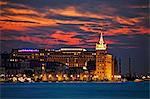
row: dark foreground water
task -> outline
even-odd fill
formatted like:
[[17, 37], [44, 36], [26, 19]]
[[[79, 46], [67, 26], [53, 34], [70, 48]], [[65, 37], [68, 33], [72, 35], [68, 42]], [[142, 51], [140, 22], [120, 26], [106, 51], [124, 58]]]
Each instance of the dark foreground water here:
[[142, 82], [136, 83], [132, 82], [120, 83], [83, 83], [85, 82], [79, 83], [37, 83], [8, 83], [0, 84], [1, 88], [1, 95], [0, 99], [57, 99], [55, 98], [60, 99], [149, 99], [149, 83], [148, 81], [146, 82]]

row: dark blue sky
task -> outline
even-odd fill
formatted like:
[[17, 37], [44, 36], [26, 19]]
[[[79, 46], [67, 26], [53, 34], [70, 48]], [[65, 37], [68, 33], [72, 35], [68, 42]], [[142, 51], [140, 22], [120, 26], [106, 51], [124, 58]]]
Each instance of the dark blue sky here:
[[108, 45], [110, 53], [117, 57], [122, 59], [123, 73], [127, 73], [128, 61], [129, 56], [131, 57], [132, 67], [133, 72], [146, 74], [147, 72], [148, 74], [149, 66], [148, 58], [149, 54], [149, 16], [148, 14], [149, 4], [148, 0], [22, 0], [24, 1], [16, 0], [1, 0], [0, 3], [1, 8], [0, 11], [1, 16], [0, 18], [1, 48], [1, 52], [8, 51], [14, 48], [49, 48], [58, 49], [62, 47], [81, 47], [85, 48], [89, 50], [95, 50], [95, 45], [98, 41], [100, 32], [103, 32], [105, 40]]

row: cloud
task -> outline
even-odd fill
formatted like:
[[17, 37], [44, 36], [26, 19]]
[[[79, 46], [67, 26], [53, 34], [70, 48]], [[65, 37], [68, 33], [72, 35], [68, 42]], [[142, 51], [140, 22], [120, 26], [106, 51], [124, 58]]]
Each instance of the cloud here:
[[[0, 11], [1, 15], [0, 20], [0, 29], [2, 33], [6, 33], [11, 35], [10, 37], [6, 35], [2, 37], [2, 40], [17, 40], [23, 42], [28, 42], [40, 45], [41, 44], [45, 45], [46, 46], [56, 45], [57, 46], [63, 44], [61, 45], [72, 46], [81, 46], [83, 45], [84, 47], [93, 48], [98, 39], [96, 35], [100, 33], [101, 32], [103, 32], [105, 36], [118, 36], [124, 34], [128, 35], [126, 36], [137, 34], [143, 35], [144, 34], [149, 34], [150, 30], [146, 27], [144, 26], [145, 22], [144, 20], [149, 17], [145, 17], [145, 14], [141, 14], [141, 16], [136, 16], [137, 11], [133, 12], [132, 10], [130, 11], [131, 15], [125, 15], [129, 13], [127, 13], [127, 9], [133, 9], [137, 8], [139, 9], [144, 8], [145, 10], [145, 5], [139, 6], [141, 5], [135, 6], [129, 6], [125, 7], [124, 5], [118, 7], [119, 4], [112, 4], [108, 2], [99, 1], [99, 2], [95, 1], [90, 4], [81, 4], [77, 6], [73, 5], [74, 4], [68, 5], [68, 4], [62, 7], [57, 7], [59, 6], [54, 7], [48, 6], [50, 7], [40, 6], [39, 8], [35, 7], [35, 5], [24, 3], [13, 3], [8, 1], [6, 2], [0, 2], [0, 5], [5, 6]], [[123, 41], [112, 39], [108, 39], [107, 37], [106, 42], [111, 45], [109, 46], [118, 44], [118, 45], [123, 43]], [[11, 34], [10, 32], [12, 31], [16, 33], [17, 34]], [[41, 35], [40, 36], [35, 34], [39, 33]], [[19, 37], [15, 35], [20, 34]], [[9, 31], [7, 32], [2, 32], [4, 31]], [[40, 5], [42, 4], [37, 4]], [[141, 12], [144, 13], [146, 12]]]
[[83, 12], [78, 11], [74, 6], [71, 6], [67, 7], [63, 9], [49, 9], [47, 10], [51, 13], [60, 15], [65, 16], [81, 17], [95, 18], [101, 19], [108, 18], [112, 18], [112, 16], [103, 15], [99, 13], [100, 14], [95, 14], [87, 11]]
[[139, 22], [137, 18], [131, 18], [133, 19], [128, 18], [125, 18], [117, 16], [114, 20], [119, 23], [122, 24], [129, 25], [133, 25], [137, 22]]
[[0, 1], [0, 6], [5, 5], [8, 3], [6, 2]]
[[12, 30], [21, 31], [25, 31], [29, 30], [30, 27], [34, 27], [45, 26], [58, 26], [57, 22], [55, 20], [43, 18], [41, 17], [31, 16], [33, 17], [20, 15], [13, 16], [7, 15], [9, 16], [2, 17], [0, 18], [1, 22], [0, 23], [0, 28], [1, 26], [0, 30]]
[[[13, 3], [7, 2], [0, 2], [1, 5], [8, 5], [6, 6], [2, 6], [2, 8], [0, 12], [1, 12], [0, 23], [0, 30], [9, 30], [22, 31], [26, 31], [31, 30], [31, 27], [48, 26], [58, 26], [57, 22], [55, 20], [47, 18], [45, 18], [46, 14], [41, 12], [41, 11], [34, 10], [36, 9], [32, 7], [26, 5]], [[15, 7], [10, 7], [13, 6]]]
[[12, 40], [16, 40], [20, 42], [29, 42], [33, 44], [38, 44], [38, 45], [42, 44], [49, 45], [54, 45], [58, 43], [57, 41], [50, 38], [48, 38], [46, 39], [34, 36], [18, 36], [20, 37], [16, 36], [12, 36], [8, 37], [5, 36], [0, 39], [2, 40], [8, 40], [8, 41]]
[[77, 35], [79, 34], [75, 32], [69, 32], [59, 31], [55, 31], [55, 32], [51, 34], [52, 35], [47, 34], [47, 38], [43, 38], [38, 36], [28, 36], [30, 35], [20, 36], [11, 35], [9, 36], [3, 35], [1, 38], [1, 40], [8, 40], [8, 41], [12, 40], [16, 40], [20, 42], [29, 42], [35, 44], [45, 44], [47, 46], [51, 45], [55, 45], [56, 46], [60, 44], [73, 45], [77, 45], [82, 44], [81, 39], [79, 38], [75, 38], [76, 34]]
[[[108, 39], [104, 39], [104, 42], [107, 44], [120, 44], [121, 42], [117, 40], [106, 38]], [[95, 44], [100, 41], [99, 40], [98, 38], [94, 39], [89, 39], [85, 41], [88, 43], [95, 43]]]
[[20, 9], [16, 8], [5, 8], [4, 10], [8, 13], [13, 13], [14, 16], [15, 14], [18, 15], [18, 14], [23, 15], [34, 15], [42, 17], [46, 16], [46, 14], [40, 12], [35, 10], [32, 8], [33, 9], [25, 8], [18, 8]]
[[141, 9], [146, 8], [150, 8], [150, 7], [147, 3], [147, 5], [129, 5], [128, 8], [139, 9], [140, 9], [143, 8]]
[[51, 35], [49, 36], [57, 40], [61, 40], [62, 41], [61, 44], [74, 45], [82, 44], [81, 40], [82, 39], [73, 37], [79, 34], [75, 32], [65, 32], [61, 31], [57, 31], [55, 32]]

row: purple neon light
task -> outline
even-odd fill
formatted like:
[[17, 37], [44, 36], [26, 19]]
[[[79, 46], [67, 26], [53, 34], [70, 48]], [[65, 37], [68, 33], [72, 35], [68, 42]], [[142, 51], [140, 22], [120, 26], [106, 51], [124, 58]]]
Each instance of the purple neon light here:
[[39, 50], [35, 49], [20, 49], [22, 50], [18, 50], [18, 52], [39, 52]]

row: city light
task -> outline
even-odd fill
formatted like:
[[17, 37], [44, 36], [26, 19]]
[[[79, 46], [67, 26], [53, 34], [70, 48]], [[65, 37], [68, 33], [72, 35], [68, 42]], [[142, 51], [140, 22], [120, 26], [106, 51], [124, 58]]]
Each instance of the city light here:
[[83, 66], [83, 69], [86, 70], [87, 70], [86, 66]]
[[143, 76], [142, 79], [145, 79], [147, 77]]
[[41, 77], [43, 77], [42, 73], [40, 76]]
[[23, 77], [26, 77], [26, 74], [23, 74]]
[[49, 78], [52, 77], [51, 73], [50, 75], [49, 73]]
[[121, 78], [121, 75], [114, 75], [114, 78]]
[[39, 50], [37, 49], [19, 49], [18, 52], [39, 52]]

